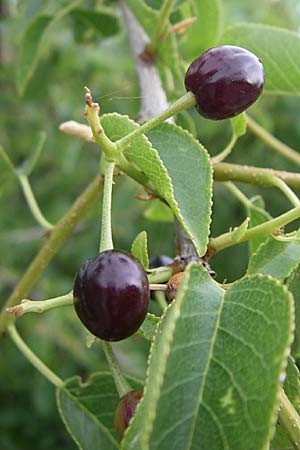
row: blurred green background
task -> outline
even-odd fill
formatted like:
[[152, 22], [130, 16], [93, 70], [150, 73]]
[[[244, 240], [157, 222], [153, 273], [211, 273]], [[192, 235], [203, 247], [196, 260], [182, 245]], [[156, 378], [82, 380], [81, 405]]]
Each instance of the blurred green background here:
[[[16, 166], [30, 153], [41, 131], [47, 132], [47, 139], [42, 156], [30, 179], [35, 193], [42, 210], [49, 221], [56, 223], [95, 174], [100, 153], [95, 145], [84, 143], [60, 132], [58, 128], [61, 122], [71, 119], [83, 122], [83, 86], [88, 85], [99, 102], [104, 113], [116, 111], [134, 118], [139, 111], [138, 84], [123, 25], [119, 34], [109, 39], [101, 40], [97, 32], [86, 27], [80, 28], [74, 17], [67, 16], [53, 27], [47, 38], [47, 45], [40, 63], [23, 97], [18, 96], [15, 81], [18, 47], [20, 36], [29, 19], [40, 10], [56, 6], [60, 3], [40, 0], [0, 1], [0, 65], [1, 100], [0, 121], [1, 143]], [[68, 436], [56, 410], [54, 388], [31, 367], [7, 337], [0, 342], [0, 450], [30, 450], [75, 449], [75, 445]], [[89, 350], [85, 347], [85, 333], [70, 308], [48, 312], [42, 316], [29, 315], [18, 322], [19, 328], [25, 339], [47, 364], [63, 378], [78, 374], [87, 377], [89, 373], [106, 368], [100, 346], [96, 345]], [[44, 238], [40, 228], [34, 221], [26, 205], [17, 181], [0, 161], [0, 304], [1, 306], [39, 248]], [[114, 187], [113, 212], [113, 227], [115, 247], [129, 250], [134, 237], [142, 230], [147, 230], [150, 256], [164, 254], [174, 256], [173, 227], [171, 223], [150, 221], [144, 216], [148, 204], [133, 197], [142, 191], [135, 183], [124, 177], [119, 177]], [[79, 264], [98, 251], [100, 204], [96, 204], [65, 243], [32, 292], [31, 298], [50, 298], [70, 291]], [[226, 0], [224, 7], [225, 25], [238, 21], [268, 23], [299, 32], [300, 16], [299, 2], [295, 0], [261, 0], [258, 7], [257, 2], [245, 0]], [[296, 150], [300, 141], [299, 99], [264, 95], [251, 110], [251, 114], [266, 128]], [[296, 171], [293, 165], [266, 148], [264, 144], [248, 132], [238, 143], [228, 161]], [[212, 235], [217, 235], [240, 223], [245, 217], [245, 210], [220, 183], [215, 184]], [[194, 110], [189, 114], [195, 121], [198, 137], [213, 156], [224, 148], [230, 136], [229, 121], [213, 122], [200, 118]], [[142, 339], [132, 338], [114, 346], [116, 352], [126, 372], [140, 379], [144, 376], [148, 346]], [[233, 280], [243, 275], [247, 262], [247, 244], [221, 252], [210, 261], [220, 280]], [[268, 211], [275, 216], [290, 207], [284, 197], [272, 189], [260, 189], [254, 186], [239, 185], [248, 196], [260, 193], [265, 199]], [[191, 44], [188, 32], [179, 43], [184, 58]], [[102, 1], [85, 1], [84, 7], [97, 8]], [[155, 8], [161, 1], [147, 0]], [[106, 2], [111, 8], [118, 8], [118, 3]]]

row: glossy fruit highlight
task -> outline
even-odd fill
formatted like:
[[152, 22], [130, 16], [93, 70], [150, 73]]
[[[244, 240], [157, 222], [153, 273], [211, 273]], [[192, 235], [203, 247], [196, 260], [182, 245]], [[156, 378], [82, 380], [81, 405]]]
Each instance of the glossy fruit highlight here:
[[205, 52], [190, 65], [187, 71], [185, 79], [185, 86], [187, 91], [191, 91], [195, 96], [197, 109], [201, 115], [207, 118], [217, 120], [233, 117], [237, 115], [246, 109], [255, 102], [262, 92], [264, 81], [264, 72], [262, 62], [256, 55], [245, 49], [240, 47], [228, 45], [222, 45], [210, 49]]
[[135, 333], [143, 321], [147, 312], [150, 294], [147, 274], [138, 260], [127, 252], [115, 250], [107, 250], [88, 260], [81, 266], [76, 276], [73, 290], [75, 310], [80, 320], [91, 333], [100, 338], [107, 341], [118, 341], [126, 338]]
[[143, 393], [142, 391], [130, 391], [120, 399], [119, 403], [116, 410], [114, 420], [115, 427], [117, 432], [120, 436], [122, 438], [127, 427], [128, 427], [129, 423], [135, 412], [137, 405], [141, 398]]

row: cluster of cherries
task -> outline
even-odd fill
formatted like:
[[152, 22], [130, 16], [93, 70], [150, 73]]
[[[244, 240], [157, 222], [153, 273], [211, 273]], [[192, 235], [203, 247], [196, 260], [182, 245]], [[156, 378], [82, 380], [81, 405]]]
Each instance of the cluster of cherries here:
[[[136, 332], [144, 320], [147, 312], [150, 296], [148, 277], [143, 267], [137, 259], [124, 251], [112, 250], [107, 250], [88, 260], [81, 266], [76, 276], [73, 293], [75, 310], [80, 320], [91, 333], [100, 338], [107, 341], [117, 341], [127, 338]], [[227, 45], [223, 45], [208, 50], [193, 62], [188, 68], [185, 79], [186, 90], [194, 94], [196, 102], [196, 107], [200, 114], [207, 118], [217, 120], [233, 117], [240, 113], [253, 104], [262, 92], [264, 77], [263, 67], [260, 59], [252, 53], [243, 48]], [[136, 406], [142, 395], [142, 391], [132, 391], [122, 397], [116, 411], [115, 420], [116, 429], [122, 437], [129, 422], [135, 411]], [[178, 286], [182, 275], [178, 274], [169, 281], [170, 292], [169, 301], [174, 299], [172, 286]]]

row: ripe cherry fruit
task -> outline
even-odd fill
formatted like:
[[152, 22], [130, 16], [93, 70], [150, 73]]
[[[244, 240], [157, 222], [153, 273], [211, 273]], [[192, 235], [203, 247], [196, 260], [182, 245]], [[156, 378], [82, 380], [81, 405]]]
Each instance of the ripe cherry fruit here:
[[138, 260], [131, 255], [123, 251], [107, 250], [88, 260], [80, 267], [75, 280], [73, 292], [75, 310], [80, 320], [91, 333], [100, 338], [107, 341], [118, 341], [127, 338], [137, 331], [146, 316], [150, 294], [147, 274]]
[[122, 438], [126, 429], [128, 426], [131, 419], [135, 413], [136, 407], [142, 396], [142, 391], [130, 391], [120, 399], [119, 403], [116, 410], [114, 420], [115, 427], [117, 432], [120, 436]]
[[261, 60], [255, 55], [249, 51], [240, 47], [228, 45], [222, 45], [210, 49], [205, 52], [190, 65], [187, 71], [185, 79], [185, 86], [187, 91], [191, 91], [195, 96], [196, 102], [196, 108], [201, 115], [207, 118], [217, 120], [233, 117], [237, 115], [246, 109], [256, 101], [262, 91], [264, 82], [264, 72]]

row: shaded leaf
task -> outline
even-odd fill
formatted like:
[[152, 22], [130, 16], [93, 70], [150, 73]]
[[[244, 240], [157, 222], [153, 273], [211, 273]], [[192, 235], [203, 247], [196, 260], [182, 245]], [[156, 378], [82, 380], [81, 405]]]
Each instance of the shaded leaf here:
[[226, 292], [210, 278], [206, 270], [199, 265], [192, 265], [186, 270], [175, 300], [166, 310], [158, 326], [150, 353], [149, 365], [143, 398], [121, 445], [121, 450], [169, 450], [172, 441], [172, 450], [205, 450], [209, 449], [228, 450], [263, 450], [271, 436], [278, 407], [282, 376], [285, 366], [292, 333], [292, 301], [287, 289], [269, 277], [258, 276], [247, 277], [236, 283]]
[[[142, 136], [134, 140], [132, 144], [124, 153], [127, 159], [145, 174], [160, 195], [168, 204], [193, 242], [200, 255], [205, 253], [208, 240], [210, 217], [212, 185], [212, 172], [210, 160], [207, 151], [187, 132], [175, 125], [167, 124], [161, 124], [149, 133], [150, 138], [158, 149], [153, 148], [146, 136]], [[127, 117], [115, 113], [102, 116], [102, 123], [108, 136], [114, 141], [140, 126]]]
[[223, 15], [223, 5], [222, 0], [193, 0], [192, 3], [194, 14], [196, 20], [192, 26], [187, 30], [185, 38], [186, 44], [184, 48], [189, 58], [195, 58], [201, 55], [206, 50], [211, 47], [215, 46], [218, 42], [223, 29], [223, 24], [224, 20]]
[[299, 290], [300, 284], [300, 266], [297, 266], [293, 272], [290, 276], [287, 281], [287, 285], [289, 290], [292, 294], [294, 299], [295, 313], [295, 334], [294, 341], [292, 347], [292, 353], [295, 358], [300, 358], [300, 288]]
[[186, 230], [191, 238], [200, 255], [205, 253], [208, 240], [211, 209], [212, 181], [212, 170], [209, 156], [205, 148], [186, 131], [173, 124], [163, 123], [146, 134], [152, 143], [153, 147], [157, 150], [171, 178], [174, 191], [174, 196], [179, 208], [181, 223], [184, 222]]
[[231, 123], [233, 131], [236, 135], [236, 136], [240, 137], [244, 135], [246, 133], [247, 129], [247, 124], [245, 112], [244, 112], [231, 119]]
[[[265, 222], [273, 218], [264, 208], [264, 202], [262, 196], [256, 196], [249, 200], [251, 203], [247, 204], [246, 207], [247, 211], [247, 215], [250, 219], [249, 228], [252, 228]], [[254, 253], [257, 250], [261, 243], [265, 242], [269, 238], [266, 236], [259, 236], [249, 240], [249, 250], [250, 254]]]
[[72, 17], [76, 19], [78, 25], [84, 29], [85, 27], [90, 28], [91, 27], [104, 37], [109, 37], [113, 35], [118, 33], [120, 30], [119, 22], [117, 17], [114, 13], [107, 10], [95, 10], [80, 8], [75, 8], [71, 13]]
[[118, 449], [119, 445], [116, 436], [113, 419], [115, 410], [118, 403], [119, 399], [112, 376], [107, 373], [99, 373], [92, 375], [88, 383], [82, 383], [79, 377], [73, 377], [65, 381], [64, 386], [57, 390], [57, 403], [60, 415], [68, 431], [80, 449], [85, 450], [109, 450]]
[[141, 335], [146, 339], [148, 340], [152, 340], [154, 336], [156, 328], [160, 319], [160, 317], [153, 315], [155, 314], [147, 313], [146, 317], [139, 330]]
[[131, 248], [131, 252], [141, 263], [145, 269], [148, 269], [149, 265], [149, 261], [147, 245], [147, 234], [144, 230], [138, 234], [133, 243]]
[[151, 202], [150, 206], [146, 209], [144, 215], [148, 220], [166, 222], [173, 222], [174, 218], [172, 213], [170, 209], [166, 204], [161, 201], [157, 199], [152, 201]]
[[[300, 388], [299, 371], [297, 367], [293, 358], [289, 355], [288, 362], [286, 373], [286, 377], [283, 388], [286, 394], [298, 413], [300, 412]], [[275, 435], [270, 444], [270, 449], [291, 449], [292, 447], [290, 440], [288, 439], [285, 431], [281, 425], [277, 423], [276, 427], [276, 431]]]
[[275, 94], [290, 95], [298, 95], [300, 92], [300, 35], [295, 32], [267, 25], [257, 24], [247, 24], [243, 23], [232, 26], [225, 31], [222, 37], [222, 41], [228, 44], [232, 44], [244, 47], [255, 53], [263, 62], [265, 73], [265, 85], [264, 90]]
[[291, 240], [285, 241], [280, 241], [271, 236], [263, 243], [260, 246], [250, 259], [247, 274], [253, 274], [258, 273], [267, 274], [279, 279], [285, 279], [290, 275], [294, 268], [298, 266], [300, 262], [300, 232], [296, 232], [298, 233], [292, 237], [291, 235]]
[[23, 95], [27, 86], [35, 71], [42, 56], [44, 48], [45, 40], [47, 33], [57, 20], [59, 20], [82, 2], [82, 0], [75, 0], [62, 7], [55, 15], [43, 14], [38, 14], [30, 21], [22, 34], [17, 63], [16, 81], [19, 94]]

